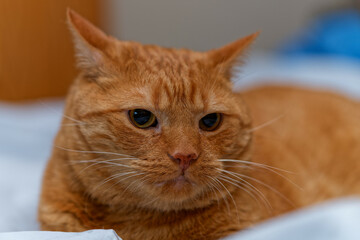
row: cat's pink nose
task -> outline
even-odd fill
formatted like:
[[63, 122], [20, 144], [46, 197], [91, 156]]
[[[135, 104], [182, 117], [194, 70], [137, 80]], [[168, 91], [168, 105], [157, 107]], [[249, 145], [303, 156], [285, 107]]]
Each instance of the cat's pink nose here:
[[183, 172], [188, 169], [191, 164], [192, 163], [197, 160], [198, 156], [196, 153], [184, 153], [178, 152], [174, 154], [170, 157], [174, 161], [179, 164], [179, 166]]

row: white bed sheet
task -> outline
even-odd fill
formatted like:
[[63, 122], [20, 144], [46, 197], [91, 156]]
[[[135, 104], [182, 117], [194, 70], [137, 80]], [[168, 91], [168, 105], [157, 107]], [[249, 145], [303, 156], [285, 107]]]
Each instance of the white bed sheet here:
[[45, 100], [32, 103], [19, 105], [0, 103], [0, 210], [0, 232], [13, 231], [24, 231], [37, 230], [38, 226], [36, 218], [37, 205], [43, 169], [49, 156], [53, 139], [60, 123], [63, 101], [59, 100]]
[[360, 60], [342, 57], [316, 55], [297, 57], [284, 57], [279, 55], [267, 54], [259, 52], [251, 55], [246, 61], [245, 66], [240, 67], [235, 81], [238, 89], [265, 84], [280, 84], [293, 85], [337, 92], [348, 96], [352, 98], [360, 99]]
[[336, 200], [314, 206], [291, 213], [260, 224], [251, 229], [243, 231], [225, 239], [227, 240], [310, 240], [360, 240], [360, 226], [359, 222], [360, 216], [360, 198], [349, 198], [345, 199]]
[[[36, 218], [37, 205], [40, 188], [42, 173], [51, 150], [52, 142], [58, 128], [62, 114], [63, 101], [59, 100], [44, 100], [27, 104], [19, 105], [0, 103], [0, 232], [23, 231], [33, 231], [38, 229]], [[257, 53], [251, 56], [237, 78], [237, 88], [241, 88], [268, 83], [298, 85], [333, 90], [347, 95], [351, 97], [360, 99], [360, 62], [347, 59], [314, 57], [298, 59], [286, 59]]]
[[122, 240], [113, 230], [90, 230], [84, 232], [76, 233], [60, 232], [38, 231], [34, 231], [12, 232], [0, 233], [0, 240], [66, 240]]

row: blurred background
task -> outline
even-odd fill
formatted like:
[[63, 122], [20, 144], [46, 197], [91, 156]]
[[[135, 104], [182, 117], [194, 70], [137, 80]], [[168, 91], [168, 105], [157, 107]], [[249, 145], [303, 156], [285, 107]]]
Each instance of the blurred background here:
[[0, 0], [0, 100], [14, 101], [56, 96], [61, 97], [65, 95], [68, 87], [75, 75], [72, 45], [65, 21], [65, 7], [71, 7], [110, 34], [122, 40], [130, 40], [150, 44], [156, 44], [169, 47], [183, 47], [202, 51], [217, 47], [259, 30], [261, 35], [254, 47], [254, 51], [267, 51], [293, 53], [330, 53], [360, 57], [360, 43], [359, 0], [240, 0], [186, 0], [182, 1], [170, 0], [66, 0], [57, 1], [47, 0]]
[[110, 34], [122, 40], [128, 40], [171, 47], [187, 48], [202, 51], [218, 47], [254, 32], [261, 31], [261, 35], [249, 52], [245, 64], [234, 79], [240, 89], [261, 84], [289, 84], [334, 91], [360, 100], [360, 0], [185, 0], [0, 0], [0, 232], [4, 231], [37, 230], [36, 211], [43, 169], [50, 154], [53, 140], [59, 126], [62, 115], [63, 100], [69, 86], [76, 75], [71, 38], [65, 20], [66, 7], [70, 7]]

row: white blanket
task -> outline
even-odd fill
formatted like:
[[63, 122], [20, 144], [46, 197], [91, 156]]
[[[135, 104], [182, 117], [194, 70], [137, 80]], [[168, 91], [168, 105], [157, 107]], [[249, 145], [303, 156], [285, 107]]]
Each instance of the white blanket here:
[[38, 230], [38, 225], [36, 219], [37, 206], [41, 180], [43, 170], [50, 153], [53, 139], [59, 126], [63, 104], [60, 100], [53, 100], [51, 101], [41, 101], [29, 104], [16, 105], [12, 104], [0, 104], [0, 209], [0, 232], [11, 231], [25, 231]]
[[330, 202], [318, 205], [301, 210], [276, 218], [264, 223], [260, 224], [249, 230], [245, 230], [240, 233], [230, 237], [226, 238], [226, 240], [306, 240], [360, 240], [360, 225], [359, 221], [360, 217], [360, 199], [354, 199], [344, 199]]
[[116, 233], [112, 230], [92, 230], [79, 233], [74, 233], [54, 232], [42, 231], [44, 232], [38, 231], [18, 232], [0, 233], [0, 240], [64, 240], [62, 239], [71, 240], [121, 240]]

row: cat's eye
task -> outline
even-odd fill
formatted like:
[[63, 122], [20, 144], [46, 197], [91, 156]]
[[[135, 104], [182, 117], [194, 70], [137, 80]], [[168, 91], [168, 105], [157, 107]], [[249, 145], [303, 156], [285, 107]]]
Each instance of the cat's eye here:
[[208, 114], [201, 119], [199, 123], [200, 130], [201, 129], [205, 131], [212, 131], [216, 130], [219, 126], [221, 122], [222, 115], [219, 113], [210, 113], [212, 114]]
[[142, 109], [133, 109], [135, 110], [130, 110], [128, 113], [131, 121], [136, 127], [144, 129], [144, 128], [155, 127], [158, 123], [156, 118], [154, 114], [149, 111]]

